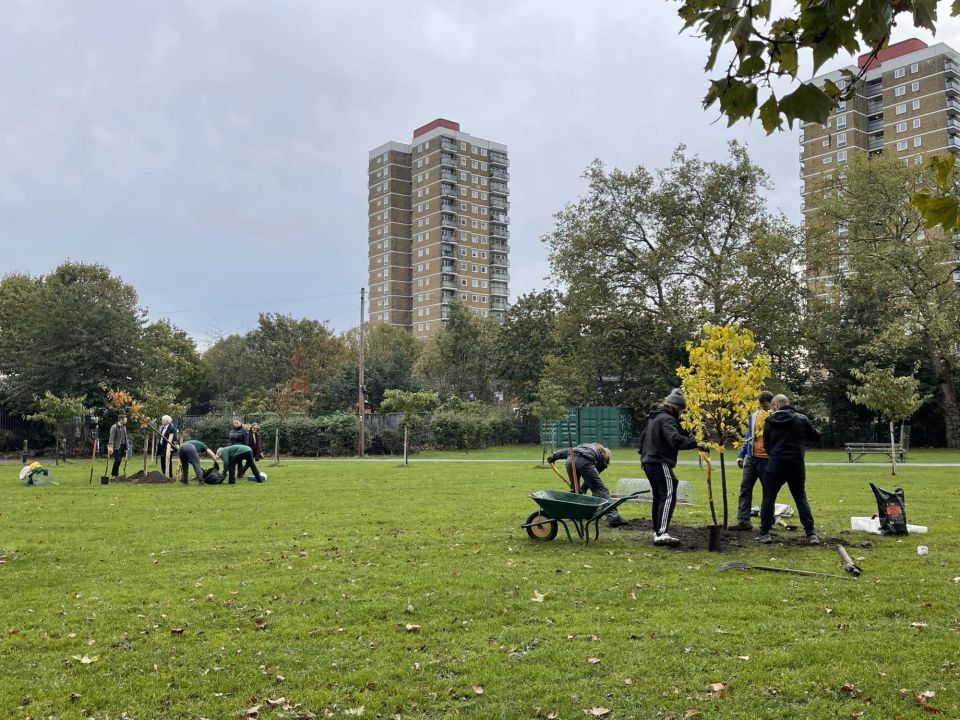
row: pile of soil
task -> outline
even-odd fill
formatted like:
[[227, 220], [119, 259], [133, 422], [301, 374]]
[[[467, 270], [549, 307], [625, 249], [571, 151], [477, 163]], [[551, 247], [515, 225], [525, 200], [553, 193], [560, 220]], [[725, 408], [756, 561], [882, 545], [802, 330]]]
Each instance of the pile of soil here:
[[[778, 526], [772, 533], [775, 543], [765, 547], [801, 547], [836, 552], [836, 546], [841, 544], [849, 548], [856, 547], [871, 547], [871, 542], [859, 542], [854, 538], [820, 537], [821, 546], [810, 546], [803, 532], [799, 528], [788, 529]], [[681, 541], [681, 545], [668, 548], [677, 552], [692, 551], [704, 551], [709, 549], [709, 531], [707, 527], [689, 527], [671, 523], [669, 533]], [[735, 550], [750, 547], [763, 547], [752, 540], [758, 533], [756, 523], [753, 531], [721, 530], [721, 551]], [[653, 525], [649, 519], [631, 519], [623, 526], [617, 529], [604, 528], [604, 532], [618, 532], [634, 535], [639, 542], [648, 541], [652, 544]]]
[[150, 471], [146, 474], [141, 470], [134, 474], [128, 478], [122, 478], [120, 477], [112, 479], [111, 482], [131, 482], [139, 484], [160, 484], [173, 483], [174, 480], [165, 476], [160, 471]]

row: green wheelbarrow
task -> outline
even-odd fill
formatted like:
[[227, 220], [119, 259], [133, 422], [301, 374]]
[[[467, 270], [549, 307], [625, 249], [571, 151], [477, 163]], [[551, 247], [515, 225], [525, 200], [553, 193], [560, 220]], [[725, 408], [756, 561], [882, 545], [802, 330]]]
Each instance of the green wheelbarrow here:
[[539, 505], [540, 509], [531, 513], [521, 527], [526, 529], [530, 538], [539, 541], [549, 541], [554, 539], [558, 532], [558, 523], [562, 524], [570, 542], [572, 538], [567, 521], [573, 525], [579, 537], [588, 545], [590, 538], [590, 525], [593, 524], [595, 541], [599, 535], [599, 520], [611, 512], [624, 502], [650, 491], [639, 491], [612, 501], [597, 497], [560, 491], [542, 490], [530, 494], [531, 498]]

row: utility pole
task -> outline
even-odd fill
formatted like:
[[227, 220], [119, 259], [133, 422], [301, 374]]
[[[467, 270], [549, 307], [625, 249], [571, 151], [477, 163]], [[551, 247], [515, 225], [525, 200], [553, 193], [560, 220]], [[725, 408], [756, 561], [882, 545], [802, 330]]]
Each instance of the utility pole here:
[[364, 457], [365, 453], [365, 395], [364, 362], [364, 344], [365, 288], [361, 288], [360, 293], [360, 314], [359, 337], [359, 359], [358, 392], [359, 434], [359, 457]]

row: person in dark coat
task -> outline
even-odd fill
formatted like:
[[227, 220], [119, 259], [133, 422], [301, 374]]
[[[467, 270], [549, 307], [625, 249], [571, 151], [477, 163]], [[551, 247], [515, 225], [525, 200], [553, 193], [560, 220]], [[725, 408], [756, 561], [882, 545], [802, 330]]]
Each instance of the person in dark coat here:
[[232, 427], [229, 434], [229, 444], [249, 445], [249, 438], [247, 430], [243, 427], [242, 422], [239, 418], [235, 418], [233, 421]]
[[[610, 501], [612, 497], [599, 475], [608, 467], [611, 457], [609, 449], [599, 443], [588, 443], [579, 445], [573, 448], [573, 453], [576, 463], [576, 471], [580, 492], [584, 494], [589, 490], [592, 495]], [[572, 487], [573, 471], [570, 458], [570, 449], [566, 448], [557, 451], [548, 458], [548, 462], [552, 465], [562, 459], [566, 461], [566, 471]], [[625, 524], [615, 509], [607, 515], [609, 527], [618, 527]]]
[[259, 424], [253, 423], [250, 427], [249, 434], [249, 442], [247, 443], [253, 451], [254, 459], [258, 461], [262, 460], [264, 456], [261, 433]]
[[159, 440], [157, 450], [157, 454], [160, 461], [161, 471], [163, 475], [168, 476], [168, 469], [166, 463], [167, 456], [166, 452], [169, 443], [171, 447], [171, 452], [175, 451], [178, 447], [179, 435], [178, 429], [173, 425], [171, 416], [165, 414], [161, 420], [159, 431]]
[[654, 527], [654, 545], [678, 545], [681, 541], [668, 533], [676, 503], [676, 490], [679, 482], [674, 472], [677, 461], [678, 451], [691, 449], [708, 450], [708, 445], [699, 442], [681, 430], [678, 420], [680, 413], [686, 406], [686, 401], [680, 389], [674, 389], [650, 415], [641, 437], [639, 452], [643, 469], [650, 483], [653, 498], [652, 507], [652, 519]]
[[819, 441], [820, 436], [807, 416], [798, 412], [790, 406], [788, 398], [783, 394], [774, 396], [771, 406], [774, 411], [765, 421], [763, 432], [764, 445], [769, 456], [761, 483], [763, 494], [760, 516], [760, 534], [755, 538], [756, 542], [767, 544], [775, 542], [769, 533], [774, 523], [774, 509], [778, 493], [784, 484], [788, 485], [809, 544], [820, 545], [810, 505], [805, 494], [804, 442]]
[[111, 426], [109, 433], [108, 446], [108, 455], [112, 456], [114, 461], [112, 467], [111, 476], [118, 477], [121, 461], [126, 456], [128, 447], [127, 431], [126, 429], [127, 419], [125, 415], [120, 415], [115, 424]]

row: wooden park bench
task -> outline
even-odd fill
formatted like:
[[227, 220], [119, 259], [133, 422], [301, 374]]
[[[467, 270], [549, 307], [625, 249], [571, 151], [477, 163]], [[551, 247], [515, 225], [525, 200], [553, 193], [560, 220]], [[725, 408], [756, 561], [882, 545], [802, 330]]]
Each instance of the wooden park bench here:
[[[880, 454], [891, 457], [891, 443], [847, 443], [844, 448], [848, 456], [848, 462], [851, 463], [855, 462], [865, 455], [870, 454]], [[893, 446], [893, 451], [899, 459], [899, 462], [904, 463], [907, 453], [907, 451], [902, 443], [898, 443]]]

